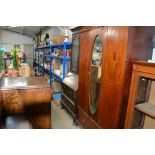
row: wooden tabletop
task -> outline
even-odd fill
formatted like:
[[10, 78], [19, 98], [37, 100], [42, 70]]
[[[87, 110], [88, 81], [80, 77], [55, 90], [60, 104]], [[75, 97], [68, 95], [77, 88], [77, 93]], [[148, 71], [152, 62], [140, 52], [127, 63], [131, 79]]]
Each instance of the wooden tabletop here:
[[47, 81], [48, 80], [46, 80], [41, 77], [14, 77], [12, 78], [6, 77], [2, 78], [0, 80], [0, 90], [18, 89], [30, 89], [35, 88], [50, 87], [50, 86]]

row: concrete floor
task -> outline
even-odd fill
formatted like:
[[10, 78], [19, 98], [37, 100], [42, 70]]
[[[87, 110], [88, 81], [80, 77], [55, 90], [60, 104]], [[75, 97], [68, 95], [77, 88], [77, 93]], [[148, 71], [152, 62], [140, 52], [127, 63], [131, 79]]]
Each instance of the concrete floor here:
[[73, 120], [71, 115], [64, 109], [61, 109], [61, 106], [57, 107], [53, 102], [51, 107], [52, 117], [52, 128], [55, 129], [80, 129], [80, 127], [73, 124]]

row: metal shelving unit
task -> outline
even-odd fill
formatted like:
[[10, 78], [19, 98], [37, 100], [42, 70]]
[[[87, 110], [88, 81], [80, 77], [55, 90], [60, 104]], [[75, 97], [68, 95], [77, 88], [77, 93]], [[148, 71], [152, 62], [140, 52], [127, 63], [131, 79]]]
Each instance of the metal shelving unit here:
[[[49, 46], [38, 47], [33, 50], [33, 67], [38, 67], [38, 70], [41, 71], [38, 75], [35, 70], [35, 75], [38, 76], [45, 76], [45, 74], [48, 74], [50, 78], [50, 84], [52, 87], [52, 79], [55, 79], [61, 83], [66, 76], [66, 67], [67, 61], [71, 61], [71, 57], [66, 56], [66, 51], [67, 49], [71, 49], [72, 43], [70, 42], [64, 42], [64, 43], [48, 45]], [[59, 75], [55, 73], [52, 69], [52, 62], [54, 59], [57, 60], [59, 60], [63, 67], [62, 68], [62, 75]], [[53, 53], [55, 48], [62, 48], [63, 50], [63, 56], [54, 56]], [[49, 69], [46, 69], [44, 65], [44, 61], [46, 61], [47, 57], [49, 60]], [[47, 50], [49, 51], [48, 54], [44, 52]]]

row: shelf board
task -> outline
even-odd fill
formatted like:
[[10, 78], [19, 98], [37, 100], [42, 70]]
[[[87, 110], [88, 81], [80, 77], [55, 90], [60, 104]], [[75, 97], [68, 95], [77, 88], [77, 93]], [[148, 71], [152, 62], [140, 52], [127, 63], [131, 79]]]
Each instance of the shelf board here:
[[62, 95], [69, 100], [72, 105], [75, 106], [75, 103], [67, 96], [62, 92]]
[[71, 57], [58, 56], [51, 56], [51, 58], [53, 58], [63, 60], [63, 59], [67, 61], [70, 61], [71, 59]]
[[60, 91], [56, 92], [58, 91], [52, 91], [52, 94], [60, 94], [62, 92]]
[[37, 47], [34, 49], [39, 49], [50, 48], [50, 45], [46, 45], [48, 46]]
[[73, 44], [70, 42], [65, 42], [57, 44], [46, 45], [48, 46], [37, 47], [34, 49], [41, 49], [53, 47], [57, 47], [66, 45], [67, 46], [71, 46]]
[[140, 111], [146, 114], [147, 115], [152, 116], [150, 117], [155, 118], [155, 105], [151, 104], [146, 102], [147, 103], [143, 103], [135, 105], [135, 108]]
[[49, 45], [52, 47], [57, 47], [66, 45], [67, 46], [71, 46], [73, 44], [70, 42], [62, 42], [64, 43], [54, 44]]
[[50, 57], [50, 55], [44, 55], [44, 57]]
[[6, 57], [8, 58], [4, 58], [4, 60], [12, 60], [14, 58], [12, 57]]
[[60, 79], [62, 81], [64, 79], [55, 73], [51, 71], [52, 75], [56, 78]]

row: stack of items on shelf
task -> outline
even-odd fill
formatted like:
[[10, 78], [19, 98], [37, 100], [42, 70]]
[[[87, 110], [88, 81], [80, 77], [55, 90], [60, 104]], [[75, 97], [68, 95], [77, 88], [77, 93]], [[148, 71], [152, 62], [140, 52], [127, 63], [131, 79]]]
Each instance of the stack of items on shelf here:
[[[53, 59], [52, 64], [52, 68], [53, 72], [62, 78], [63, 76], [63, 66], [64, 68], [62, 61], [61, 63], [61, 59]], [[64, 52], [62, 47], [58, 47], [60, 48], [54, 48], [52, 55], [52, 56], [57, 57], [62, 57], [64, 56]], [[67, 61], [65, 65], [65, 76], [69, 73], [70, 67], [70, 61]], [[66, 57], [70, 57], [71, 55], [71, 51], [70, 49], [66, 49]]]
[[50, 69], [50, 49], [44, 49], [44, 68], [49, 71]]
[[[38, 76], [43, 76], [46, 74], [51, 75], [49, 76], [54, 76], [60, 80], [63, 80], [65, 76], [69, 73], [70, 68], [71, 52], [71, 43], [69, 42], [63, 42], [65, 43], [50, 45], [51, 46], [38, 47], [34, 49], [34, 67], [35, 75]], [[51, 80], [51, 77], [50, 78]]]
[[63, 43], [65, 40], [66, 36], [50, 36], [50, 40], [52, 44]]
[[36, 38], [34, 44], [34, 48], [39, 47], [43, 47], [49, 45], [56, 44], [60, 44], [64, 42], [67, 42], [68, 41], [68, 37], [66, 33], [66, 36], [59, 35], [55, 36], [53, 35], [49, 35], [47, 32], [44, 38], [45, 39]]
[[[21, 59], [23, 59], [24, 55], [22, 51], [17, 51], [15, 47], [13, 51], [12, 49], [12, 52], [7, 52], [3, 50], [0, 50], [0, 77], [17, 77], [19, 76], [26, 77], [30, 76], [30, 69], [28, 65], [29, 64], [23, 63], [21, 63]], [[8, 67], [7, 69], [6, 65], [6, 61], [9, 57], [12, 61]]]

